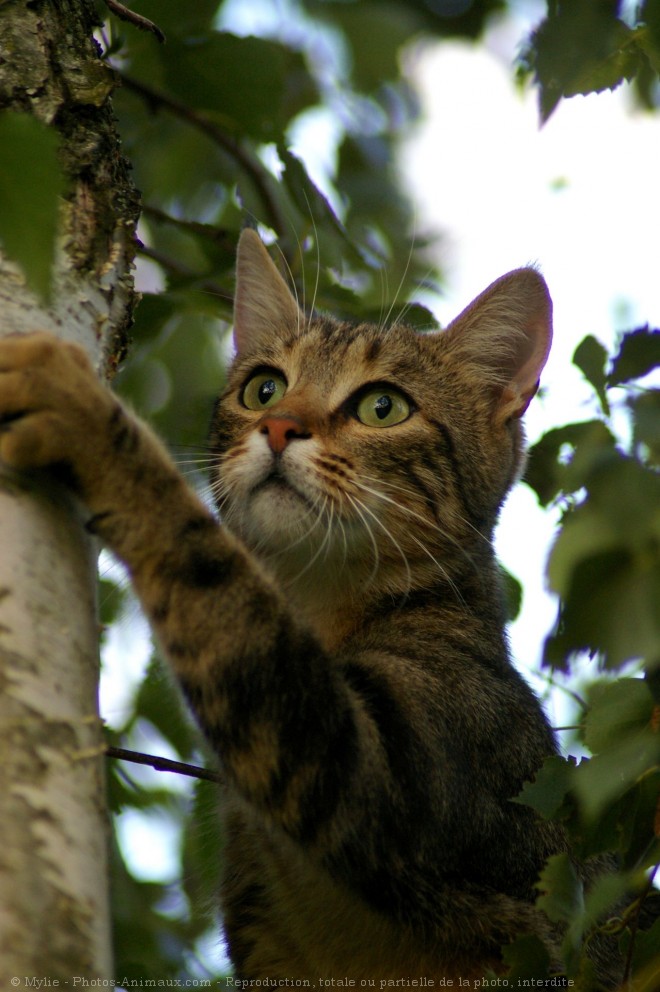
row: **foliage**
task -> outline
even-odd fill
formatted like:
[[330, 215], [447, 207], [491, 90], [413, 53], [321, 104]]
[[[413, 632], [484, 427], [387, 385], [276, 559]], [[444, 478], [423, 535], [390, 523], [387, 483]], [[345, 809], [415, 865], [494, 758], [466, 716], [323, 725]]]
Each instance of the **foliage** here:
[[[561, 600], [557, 622], [545, 644], [544, 665], [569, 673], [577, 669], [581, 653], [587, 652], [599, 665], [603, 676], [589, 679], [579, 700], [572, 750], [589, 757], [549, 757], [533, 782], [526, 784], [518, 800], [535, 808], [542, 816], [562, 821], [581, 860], [615, 855], [617, 866], [587, 890], [566, 855], [551, 857], [539, 880], [539, 904], [553, 920], [567, 924], [563, 948], [566, 972], [581, 990], [595, 987], [584, 951], [596, 927], [619, 941], [633, 989], [653, 989], [658, 967], [658, 897], [651, 889], [660, 858], [660, 564], [660, 491], [658, 433], [660, 418], [660, 391], [649, 376], [660, 364], [660, 332], [644, 327], [624, 333], [612, 358], [595, 338], [587, 337], [575, 351], [574, 360], [594, 389], [595, 418], [548, 431], [532, 449], [526, 478], [542, 504], [557, 503], [562, 509], [562, 521], [548, 563], [548, 579]], [[542, 975], [549, 964], [543, 948], [530, 938], [521, 938], [505, 953], [514, 979]]]
[[657, 78], [660, 71], [660, 7], [656, 0], [645, 0], [637, 6], [633, 22], [628, 24], [623, 17], [621, 0], [548, 0], [548, 15], [532, 35], [521, 59], [521, 75], [534, 73], [539, 89], [539, 102], [542, 119], [547, 120], [562, 98], [616, 88], [623, 80], [634, 81], [638, 96], [642, 104], [650, 108], [657, 104], [658, 96]]
[[[401, 68], [404, 48], [429, 35], [478, 40], [489, 21], [507, 12], [506, 0], [308, 0], [243, 4], [213, 0], [134, 0], [133, 10], [157, 23], [167, 42], [109, 15], [99, 0], [99, 43], [123, 83], [113, 98], [125, 147], [143, 197], [142, 257], [151, 264], [152, 289], [138, 308], [131, 359], [116, 384], [168, 439], [193, 477], [206, 466], [203, 440], [211, 402], [223, 384], [237, 236], [247, 218], [277, 243], [303, 304], [378, 321], [401, 310], [419, 286], [434, 288], [439, 275], [429, 260], [432, 233], [413, 231], [410, 208], [396, 171], [396, 142], [416, 116], [416, 97]], [[545, 664], [568, 674], [587, 651], [602, 671], [583, 688], [575, 744], [587, 759], [551, 758], [520, 798], [547, 816], [563, 820], [582, 855], [612, 850], [620, 856], [621, 870], [586, 895], [567, 858], [551, 859], [540, 881], [540, 899], [551, 917], [567, 922], [566, 968], [588, 990], [582, 951], [593, 923], [612, 927], [640, 990], [652, 966], [659, 928], [638, 929], [649, 869], [659, 861], [660, 721], [660, 575], [658, 499], [659, 395], [643, 377], [659, 365], [657, 333], [641, 327], [625, 335], [611, 359], [595, 337], [584, 340], [574, 359], [594, 388], [595, 412], [591, 420], [551, 430], [533, 449], [527, 478], [543, 505], [560, 504], [564, 516], [549, 564], [549, 580], [562, 599], [558, 620], [545, 645]], [[154, 881], [139, 870], [141, 855], [112, 844], [117, 978], [207, 977], [209, 967], [203, 944], [210, 925], [220, 846], [212, 786], [200, 781], [191, 795], [162, 772], [144, 773], [112, 761], [109, 776], [110, 805], [117, 816], [136, 810], [179, 832], [180, 882]], [[644, 0], [634, 19], [624, 20], [615, 0], [549, 0], [547, 16], [528, 39], [519, 66], [520, 78], [534, 77], [544, 121], [563, 97], [615, 87], [624, 79], [632, 79], [641, 103], [650, 108], [657, 102], [660, 61], [660, 4]], [[44, 292], [53, 241], [42, 225], [58, 209], [53, 150], [31, 135], [33, 168], [45, 165], [49, 180], [21, 176], [20, 134], [10, 140], [0, 135], [0, 239]], [[193, 763], [205, 760], [173, 688], [155, 656], [122, 716], [115, 716], [108, 740], [143, 751], [145, 735], [151, 735], [150, 749]], [[550, 962], [537, 941], [522, 937], [505, 954], [520, 979], [546, 974]], [[318, 127], [328, 150], [320, 167], [304, 163], [296, 141], [301, 125]], [[107, 578], [100, 591], [105, 623], [115, 623], [126, 599]], [[42, 195], [18, 224], [9, 211], [24, 178]], [[409, 306], [405, 317], [422, 328], [430, 319], [424, 307]], [[520, 584], [506, 577], [512, 615], [519, 608]], [[618, 904], [623, 892], [640, 897], [621, 917]], [[18, 239], [19, 226], [25, 243], [41, 246], [27, 253]]]
[[650, 886], [660, 860], [660, 497], [658, 426], [660, 422], [660, 391], [649, 374], [660, 365], [660, 331], [640, 327], [623, 335], [612, 358], [595, 338], [587, 337], [577, 348], [573, 359], [593, 387], [596, 418], [549, 431], [532, 449], [527, 478], [543, 505], [556, 501], [563, 508], [562, 523], [550, 555], [547, 575], [561, 602], [556, 625], [546, 641], [544, 664], [570, 673], [583, 651], [596, 660], [603, 675], [587, 682], [576, 718], [574, 748], [588, 758], [550, 757], [534, 781], [525, 785], [520, 798], [546, 817], [564, 822], [579, 858], [616, 854], [618, 868], [587, 891], [565, 857], [551, 858], [540, 880], [541, 903], [551, 916], [568, 923], [564, 948], [568, 973], [586, 983], [584, 946], [594, 925], [618, 938], [636, 988], [650, 988], [643, 975], [659, 961], [649, 953], [648, 935], [638, 931], [640, 920], [659, 911]]
[[[651, 670], [660, 666], [660, 618], [657, 607], [660, 600], [660, 520], [656, 511], [660, 503], [659, 451], [657, 434], [660, 394], [657, 390], [638, 388], [638, 380], [660, 363], [660, 332], [641, 327], [625, 335], [608, 371], [606, 350], [592, 336], [585, 339], [575, 352], [574, 360], [594, 387], [600, 409], [599, 418], [551, 430], [533, 450], [527, 478], [544, 504], [558, 497], [567, 504], [562, 527], [549, 562], [549, 582], [563, 600], [557, 627], [546, 644], [545, 663], [565, 669], [573, 652], [587, 650], [599, 654], [605, 668], [617, 670], [629, 660], [643, 658]], [[616, 420], [622, 416], [629, 421], [624, 425], [630, 438], [624, 446], [617, 439]]]

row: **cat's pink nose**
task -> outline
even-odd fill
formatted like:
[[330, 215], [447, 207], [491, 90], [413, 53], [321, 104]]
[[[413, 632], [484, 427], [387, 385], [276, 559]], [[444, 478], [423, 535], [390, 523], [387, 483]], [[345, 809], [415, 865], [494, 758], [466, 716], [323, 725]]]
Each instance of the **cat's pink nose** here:
[[299, 418], [291, 416], [270, 416], [262, 420], [260, 426], [260, 432], [265, 435], [272, 451], [278, 454], [284, 450], [291, 440], [308, 437], [311, 435], [306, 431], [302, 422]]

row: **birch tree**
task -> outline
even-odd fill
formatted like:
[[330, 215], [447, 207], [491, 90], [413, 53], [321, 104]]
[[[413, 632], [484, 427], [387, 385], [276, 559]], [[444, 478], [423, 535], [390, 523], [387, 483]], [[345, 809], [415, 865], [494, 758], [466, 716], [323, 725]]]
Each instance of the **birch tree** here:
[[[50, 476], [11, 477], [4, 472], [0, 478], [0, 831], [0, 986], [17, 988], [41, 979], [71, 983], [72, 976], [111, 977], [103, 752], [97, 707], [98, 635], [95, 605], [95, 550], [85, 532], [80, 513], [64, 486]], [[95, 12], [92, 0], [62, 0], [38, 5], [21, 0], [0, 2], [0, 207], [3, 251], [0, 257], [0, 334], [44, 329], [84, 345], [103, 376], [114, 368], [123, 349], [135, 299], [131, 274], [137, 199], [120, 152], [109, 99], [116, 82], [93, 40]]]

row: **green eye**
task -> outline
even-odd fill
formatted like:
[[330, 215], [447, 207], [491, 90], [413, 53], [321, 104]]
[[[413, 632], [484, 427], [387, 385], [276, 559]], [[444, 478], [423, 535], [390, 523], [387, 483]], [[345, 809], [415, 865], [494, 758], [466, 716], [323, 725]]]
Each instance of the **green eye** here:
[[407, 419], [411, 412], [410, 405], [403, 395], [395, 389], [387, 387], [377, 387], [367, 391], [360, 399], [357, 406], [357, 417], [364, 424], [371, 427], [390, 427], [400, 423]]
[[244, 387], [241, 399], [245, 407], [251, 410], [258, 411], [272, 406], [284, 396], [288, 385], [282, 375], [274, 371], [261, 371], [253, 375]]

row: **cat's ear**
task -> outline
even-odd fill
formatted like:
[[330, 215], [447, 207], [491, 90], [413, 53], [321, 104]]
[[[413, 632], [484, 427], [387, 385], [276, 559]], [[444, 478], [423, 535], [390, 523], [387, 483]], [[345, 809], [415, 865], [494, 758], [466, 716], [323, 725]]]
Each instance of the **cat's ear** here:
[[456, 347], [483, 380], [495, 387], [497, 398], [497, 419], [501, 420], [522, 416], [538, 388], [541, 372], [547, 360], [552, 340], [552, 303], [544, 278], [533, 268], [522, 268], [509, 273], [494, 282], [467, 307], [448, 327], [447, 331]]
[[298, 327], [302, 315], [289, 288], [277, 269], [257, 233], [251, 229], [245, 229], [239, 239], [237, 257], [236, 288], [234, 304], [234, 341], [238, 354], [245, 353], [256, 347], [259, 341]]

